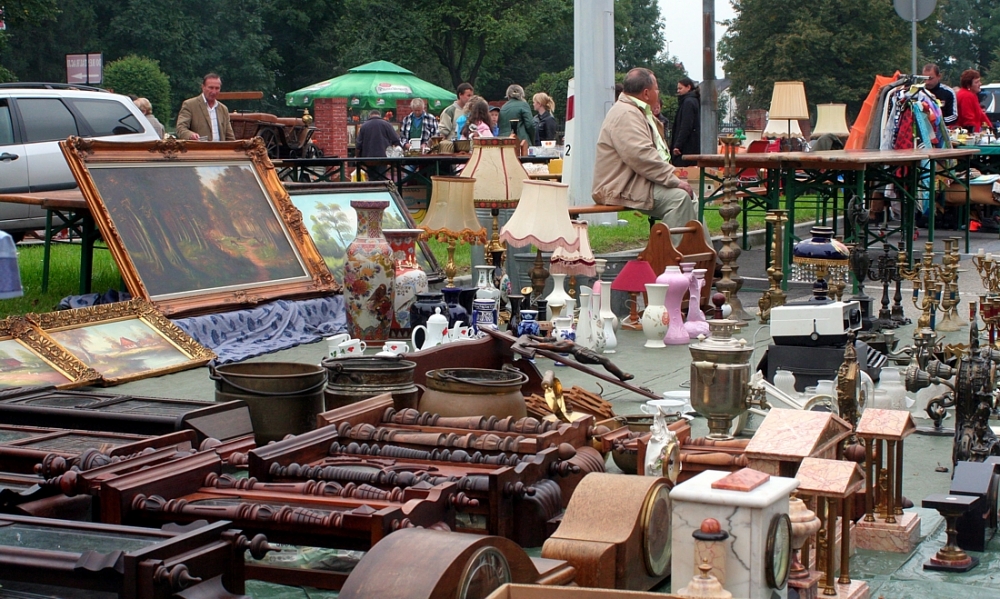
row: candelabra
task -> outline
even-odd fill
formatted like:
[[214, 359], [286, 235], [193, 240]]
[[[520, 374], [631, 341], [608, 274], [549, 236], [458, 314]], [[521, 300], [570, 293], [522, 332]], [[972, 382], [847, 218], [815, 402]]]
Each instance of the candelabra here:
[[786, 210], [769, 210], [765, 220], [772, 229], [772, 242], [771, 263], [767, 271], [769, 282], [769, 288], [762, 296], [758, 302], [759, 310], [759, 319], [762, 324], [769, 322], [770, 312], [772, 308], [784, 305], [787, 299], [782, 289], [783, 270], [784, 224], [787, 220]]
[[717, 255], [723, 265], [721, 269], [722, 277], [715, 282], [716, 289], [725, 294], [732, 311], [729, 318], [743, 322], [751, 320], [752, 316], [745, 311], [737, 294], [744, 282], [737, 273], [739, 267], [736, 261], [742, 252], [734, 238], [739, 226], [736, 218], [742, 210], [739, 200], [736, 196], [737, 178], [737, 169], [735, 163], [736, 148], [740, 143], [736, 137], [728, 136], [721, 138], [724, 151], [724, 194], [719, 213], [723, 221], [721, 229], [723, 235], [721, 247]]
[[984, 287], [992, 295], [1000, 294], [1000, 261], [994, 258], [993, 253], [985, 253], [984, 249], [980, 248], [978, 254], [972, 257], [972, 261], [980, 276]]
[[[934, 264], [933, 242], [927, 242], [922, 257], [919, 267], [911, 269], [906, 268], [906, 255], [904, 251], [899, 252], [897, 258], [897, 268], [901, 278], [911, 281], [913, 285], [912, 301], [914, 306], [923, 312], [917, 322], [917, 329], [928, 328], [934, 329], [934, 315], [942, 299], [941, 267]], [[923, 291], [922, 297], [919, 293]]]
[[[857, 283], [858, 292], [851, 297], [849, 301], [857, 301], [861, 307], [863, 320], [862, 330], [878, 330], [873, 326], [872, 313], [874, 299], [866, 294], [864, 288], [864, 282], [870, 272], [872, 261], [863, 243], [854, 243], [850, 247], [849, 265]], [[886, 296], [885, 301], [889, 302]]]
[[944, 252], [942, 256], [942, 264], [939, 270], [939, 276], [942, 288], [941, 307], [942, 317], [937, 325], [937, 329], [943, 331], [957, 331], [965, 327], [958, 313], [958, 307], [961, 302], [958, 283], [960, 255], [958, 249], [959, 238], [952, 237], [944, 240]]
[[[875, 262], [868, 270], [868, 277], [882, 284], [882, 293], [878, 317], [873, 322], [873, 329], [894, 329], [908, 322], [900, 322], [893, 318], [893, 310], [890, 310], [890, 285], [899, 283], [901, 279], [899, 272], [897, 259], [890, 252], [891, 246], [887, 243], [883, 243], [883, 252], [877, 256]], [[902, 313], [901, 293], [897, 285], [895, 302], [899, 304], [899, 312]]]

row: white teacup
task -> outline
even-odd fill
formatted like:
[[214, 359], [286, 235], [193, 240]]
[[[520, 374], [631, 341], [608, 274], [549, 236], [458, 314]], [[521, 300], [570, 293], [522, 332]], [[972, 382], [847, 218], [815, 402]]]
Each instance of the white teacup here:
[[357, 339], [350, 339], [339, 346], [340, 356], [344, 357], [349, 356], [359, 356], [363, 354], [367, 347], [365, 342]]
[[352, 339], [348, 333], [342, 333], [326, 338], [326, 340], [328, 347], [328, 355], [331, 357], [340, 357], [340, 345]]
[[409, 353], [410, 349], [407, 343], [400, 341], [388, 341], [384, 343], [382, 353], [387, 353], [397, 355]]
[[473, 334], [471, 326], [459, 326], [457, 325], [448, 331], [448, 337], [450, 341], [466, 340], [471, 339]]

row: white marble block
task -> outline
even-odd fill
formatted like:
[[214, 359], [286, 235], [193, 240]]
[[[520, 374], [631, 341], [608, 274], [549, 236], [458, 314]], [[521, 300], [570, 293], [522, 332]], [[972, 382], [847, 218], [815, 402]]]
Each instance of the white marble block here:
[[672, 548], [671, 589], [678, 589], [686, 585], [695, 575], [693, 532], [699, 529], [704, 518], [714, 518], [719, 521], [722, 530], [729, 533], [729, 538], [721, 542], [726, 546], [725, 589], [735, 597], [751, 599], [787, 598], [787, 588], [779, 590], [769, 588], [765, 575], [765, 559], [767, 536], [772, 517], [778, 514], [788, 513], [790, 493], [796, 489], [799, 483], [796, 479], [773, 476], [766, 482], [748, 492], [712, 489], [711, 484], [731, 473], [708, 470], [675, 487], [670, 494], [673, 506], [672, 521]]

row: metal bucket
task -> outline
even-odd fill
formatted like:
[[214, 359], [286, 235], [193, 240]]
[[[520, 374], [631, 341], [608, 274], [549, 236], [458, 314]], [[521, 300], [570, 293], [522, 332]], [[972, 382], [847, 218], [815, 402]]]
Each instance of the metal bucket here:
[[210, 368], [210, 378], [216, 381], [216, 403], [241, 399], [248, 404], [256, 441], [260, 445], [279, 440], [289, 434], [300, 434], [315, 428], [316, 415], [324, 410], [323, 388], [326, 383], [327, 371], [322, 367], [308, 364], [275, 362], [254, 362], [226, 365]]
[[321, 364], [328, 370], [328, 380], [325, 392], [325, 404], [327, 410], [339, 408], [385, 393], [392, 393], [394, 406], [398, 410], [417, 407], [419, 391], [413, 380], [413, 374], [417, 363], [396, 357], [368, 356], [325, 358]]
[[445, 417], [457, 417], [475, 415], [521, 418], [526, 416], [526, 406], [520, 387], [528, 381], [528, 376], [517, 370], [501, 370], [470, 368], [446, 368], [427, 371], [426, 376], [426, 390], [420, 400], [419, 410], [438, 414]]

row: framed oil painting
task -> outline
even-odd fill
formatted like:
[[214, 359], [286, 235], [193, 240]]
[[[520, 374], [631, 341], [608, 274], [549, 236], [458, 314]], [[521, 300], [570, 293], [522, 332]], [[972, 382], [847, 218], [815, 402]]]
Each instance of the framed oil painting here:
[[[343, 281], [347, 247], [354, 239], [357, 229], [357, 217], [350, 205], [351, 200], [389, 200], [389, 206], [383, 213], [383, 229], [411, 229], [417, 227], [403, 200], [392, 181], [359, 183], [284, 183], [292, 202], [301, 211], [303, 221], [326, 264], [336, 281]], [[417, 260], [431, 282], [443, 281], [443, 273], [426, 241], [418, 241]]]
[[81, 386], [95, 382], [100, 378], [100, 374], [69, 353], [54, 340], [22, 317], [10, 317], [0, 320], [0, 389], [12, 387], [52, 385], [63, 389]]
[[130, 294], [152, 303], [166, 315], [213, 312], [242, 307], [274, 299], [319, 296], [340, 290], [278, 178], [259, 138], [228, 143], [194, 142], [172, 140], [135, 143], [94, 141], [72, 137], [59, 144], [91, 212], [118, 265]]
[[130, 301], [40, 314], [28, 314], [27, 319], [39, 327], [52, 339], [81, 361], [100, 373], [104, 385], [112, 385], [197, 367], [205, 364], [217, 356], [212, 351], [202, 346], [164, 316], [151, 304], [143, 300]]

